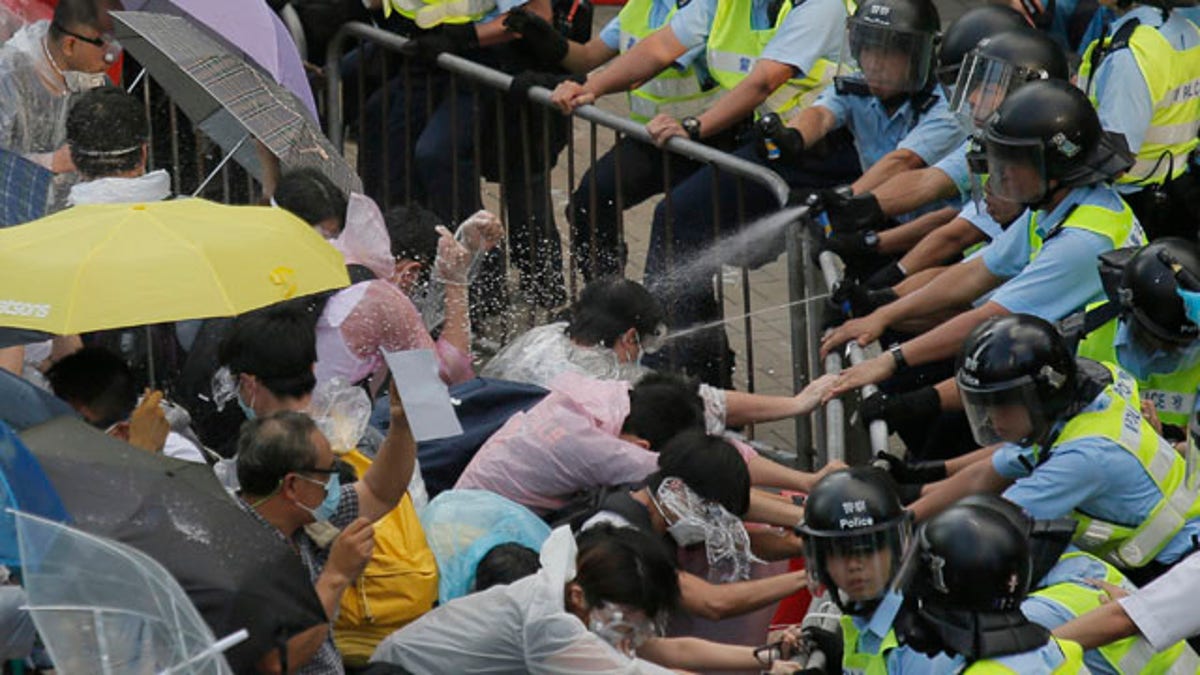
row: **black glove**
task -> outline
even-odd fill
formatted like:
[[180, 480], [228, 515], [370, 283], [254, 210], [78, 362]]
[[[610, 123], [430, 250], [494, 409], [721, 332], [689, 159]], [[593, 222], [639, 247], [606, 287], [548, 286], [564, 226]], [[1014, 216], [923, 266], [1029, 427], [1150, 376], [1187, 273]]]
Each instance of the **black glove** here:
[[841, 673], [843, 660], [843, 640], [841, 635], [815, 626], [807, 626], [802, 629], [801, 633], [804, 639], [813, 645], [815, 649], [821, 651], [826, 658], [824, 673]]
[[436, 60], [437, 56], [444, 52], [455, 53], [463, 53], [479, 47], [478, 37], [474, 24], [442, 24], [435, 28], [421, 33], [410, 40], [410, 53], [419, 60], [430, 62]]
[[835, 287], [830, 296], [831, 301], [852, 316], [866, 316], [876, 309], [897, 299], [897, 294], [889, 288], [874, 290], [850, 280], [844, 280]]
[[835, 253], [844, 261], [848, 261], [852, 258], [859, 258], [877, 251], [879, 243], [878, 234], [872, 230], [840, 231], [835, 230], [832, 234], [821, 242], [821, 248]]
[[822, 191], [822, 200], [834, 232], [841, 232], [882, 229], [887, 220], [876, 197], [869, 192], [858, 195], [849, 194], [846, 190], [834, 189]]
[[586, 80], [586, 75], [573, 75], [532, 71], [522, 71], [513, 77], [509, 90], [509, 97], [518, 102], [523, 102], [527, 100], [530, 88], [536, 86], [552, 90], [561, 82], [571, 80], [581, 84]]
[[568, 53], [569, 47], [568, 40], [564, 37], [548, 22], [539, 16], [519, 7], [509, 11], [503, 23], [507, 31], [520, 34], [522, 39], [518, 41], [519, 48], [533, 56], [542, 66], [558, 66]]
[[879, 391], [864, 399], [859, 411], [866, 421], [883, 420], [890, 424], [920, 418], [934, 416], [940, 412], [940, 400], [936, 389], [932, 387], [923, 387], [918, 389], [897, 394], [889, 394]]
[[876, 457], [876, 466], [885, 463], [888, 471], [897, 482], [903, 484], [921, 484], [930, 483], [945, 479], [948, 475], [944, 461], [933, 461], [909, 463], [886, 452], [879, 452]]
[[907, 275], [901, 269], [899, 262], [893, 262], [876, 272], [867, 279], [865, 284], [868, 288], [875, 289], [891, 288], [905, 279]]
[[760, 118], [755, 124], [755, 130], [759, 138], [755, 146], [761, 159], [768, 161], [775, 161], [779, 160], [792, 161], [799, 157], [805, 151], [805, 143], [801, 134], [795, 129], [786, 126], [778, 115], [774, 113], [770, 113]]

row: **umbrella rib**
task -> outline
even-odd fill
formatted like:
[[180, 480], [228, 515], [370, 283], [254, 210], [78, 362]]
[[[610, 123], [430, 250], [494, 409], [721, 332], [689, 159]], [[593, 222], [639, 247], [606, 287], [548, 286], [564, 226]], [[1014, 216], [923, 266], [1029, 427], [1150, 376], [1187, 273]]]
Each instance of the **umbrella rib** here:
[[69, 328], [74, 317], [77, 300], [79, 296], [79, 289], [85, 270], [93, 258], [98, 255], [99, 250], [115, 238], [118, 231], [124, 228], [128, 215], [116, 224], [102, 240], [90, 248], [81, 261], [72, 280], [70, 292], [67, 297], [67, 312], [60, 334], [69, 335], [73, 333]]

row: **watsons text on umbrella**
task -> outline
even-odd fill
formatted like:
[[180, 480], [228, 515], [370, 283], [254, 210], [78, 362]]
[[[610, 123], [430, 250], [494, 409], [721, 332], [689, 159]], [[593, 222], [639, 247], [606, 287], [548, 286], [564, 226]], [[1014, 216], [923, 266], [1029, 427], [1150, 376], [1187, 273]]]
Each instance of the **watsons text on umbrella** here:
[[25, 317], [46, 318], [49, 314], [52, 307], [48, 304], [32, 303], [16, 300], [0, 299], [0, 315], [18, 316]]

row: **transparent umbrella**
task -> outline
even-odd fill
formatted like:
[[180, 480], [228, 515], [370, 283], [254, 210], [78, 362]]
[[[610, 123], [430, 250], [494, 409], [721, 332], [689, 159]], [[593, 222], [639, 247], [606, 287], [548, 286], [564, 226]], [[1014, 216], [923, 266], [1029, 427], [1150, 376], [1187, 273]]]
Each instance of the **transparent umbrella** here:
[[244, 629], [217, 641], [178, 583], [165, 568], [143, 553], [116, 542], [79, 531], [68, 526], [22, 512], [15, 512], [28, 609], [59, 673], [148, 674], [167, 673], [221, 675], [233, 672], [221, 652], [246, 638]]

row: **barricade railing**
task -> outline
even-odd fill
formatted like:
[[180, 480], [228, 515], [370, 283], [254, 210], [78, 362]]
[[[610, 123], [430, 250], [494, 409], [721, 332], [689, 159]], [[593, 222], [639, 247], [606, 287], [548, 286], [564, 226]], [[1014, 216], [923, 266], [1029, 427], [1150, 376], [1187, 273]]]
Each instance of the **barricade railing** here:
[[[834, 399], [826, 404], [825, 412], [827, 460], [848, 461], [846, 430], [845, 402], [840, 399]], [[825, 373], [839, 373], [843, 367], [843, 352], [852, 367], [866, 360], [866, 349], [852, 339], [843, 349], [833, 350], [825, 356], [823, 365]], [[820, 270], [825, 288], [832, 291], [843, 279], [844, 267], [839, 257], [831, 251], [822, 251], [818, 257]], [[870, 454], [872, 458], [881, 452], [889, 452], [889, 432], [886, 422], [882, 420], [874, 420], [867, 424]], [[878, 387], [870, 383], [861, 388], [860, 395], [864, 400], [878, 391]], [[878, 343], [874, 343], [867, 348], [878, 348]]]
[[[579, 143], [573, 125], [566, 129], [564, 172], [550, 141], [561, 118], [550, 100], [551, 90], [533, 85], [514, 114], [510, 92], [512, 75], [453, 54], [440, 54], [434, 62], [415, 62], [404, 54], [410, 40], [367, 24], [349, 23], [329, 43], [325, 71], [327, 83], [328, 136], [336, 149], [345, 150], [347, 127], [355, 127], [359, 152], [382, 153], [381, 170], [382, 195], [376, 197], [383, 207], [415, 201], [413, 163], [420, 146], [413, 125], [437, 106], [448, 106], [449, 126], [462, 132], [451, 135], [450, 218], [463, 218], [480, 205], [477, 187], [485, 180], [499, 186], [498, 201], [511, 249], [527, 237], [531, 251], [546, 252], [537, 248], [535, 225], [511, 217], [514, 199], [525, 205], [526, 221], [547, 220], [555, 238], [559, 237], [554, 198], [556, 182], [565, 184], [567, 214], [576, 214], [575, 192], [578, 185], [576, 145], [585, 145], [592, 202], [588, 209], [591, 261], [576, 260], [578, 224], [570, 228], [561, 264], [551, 260], [549, 264], [563, 272], [567, 297], [576, 297], [579, 279], [598, 272], [596, 250], [596, 164], [605, 146], [620, 154], [624, 138], [648, 144], [653, 141], [642, 124], [591, 104], [577, 108], [571, 117], [588, 125]], [[736, 213], [744, 224], [745, 188], [748, 181], [764, 190], [774, 210], [788, 205], [789, 188], [785, 181], [766, 167], [680, 136], [664, 144], [662, 177], [667, 265], [675, 262], [671, 245], [675, 217], [669, 189], [674, 183], [671, 157], [682, 157], [712, 168], [714, 188], [723, 175], [736, 181]], [[806, 299], [809, 280], [820, 277], [809, 266], [796, 263], [808, 259], [797, 222], [786, 226], [788, 316], [791, 345], [790, 355], [793, 391], [799, 391], [816, 371], [815, 341], [811, 339], [814, 314]], [[737, 273], [740, 278], [744, 368], [738, 367], [746, 391], [756, 391], [756, 360], [750, 271], [743, 266]], [[812, 466], [813, 433], [807, 415], [795, 419], [796, 445], [800, 465]], [[624, 245], [627, 198], [618, 188], [612, 205], [620, 243]], [[509, 131], [518, 124], [517, 138], [501, 131], [485, 139], [480, 128], [492, 112], [484, 106], [493, 102], [496, 129]], [[504, 252], [501, 267], [505, 276], [516, 267], [525, 276], [531, 261], [511, 263], [512, 250]], [[439, 99], [425, 77], [432, 66], [444, 72]], [[482, 169], [481, 155], [494, 148], [499, 161], [489, 177]], [[519, 157], [523, 176], [505, 175], [511, 157]], [[724, 286], [718, 266], [717, 306], [724, 308]], [[539, 154], [546, 177], [539, 183], [532, 174]], [[403, 97], [403, 110], [395, 111], [389, 107], [389, 97]], [[404, 139], [389, 139], [389, 126], [404, 128]], [[713, 188], [713, 213], [720, 214], [720, 194]], [[722, 232], [718, 216], [714, 216], [714, 237]], [[402, 157], [389, 157], [393, 146], [399, 146]], [[355, 106], [355, 114], [347, 115], [347, 106]], [[621, 183], [618, 162], [616, 184]], [[422, 111], [418, 97], [426, 100]]]

